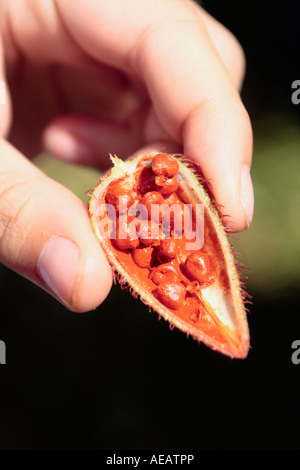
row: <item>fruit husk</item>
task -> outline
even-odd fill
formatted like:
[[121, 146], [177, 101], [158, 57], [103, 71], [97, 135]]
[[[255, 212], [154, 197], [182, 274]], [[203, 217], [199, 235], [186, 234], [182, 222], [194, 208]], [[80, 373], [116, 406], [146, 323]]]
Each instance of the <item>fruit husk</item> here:
[[245, 303], [249, 297], [243, 288], [242, 278], [230, 243], [226, 231], [226, 226], [217, 206], [214, 202], [208, 183], [202, 176], [199, 166], [192, 160], [186, 157], [172, 155], [179, 163], [178, 181], [181, 195], [185, 202], [203, 204], [204, 208], [204, 246], [213, 261], [214, 282], [202, 287], [197, 299], [200, 314], [192, 311], [189, 304], [178, 310], [173, 310], [167, 307], [158, 300], [152, 292], [155, 286], [148, 278], [148, 271], [135, 265], [132, 261], [130, 250], [119, 251], [115, 246], [99, 222], [99, 218], [105, 202], [105, 194], [111, 182], [126, 181], [127, 185], [133, 189], [137, 188], [137, 176], [141, 167], [150, 166], [156, 152], [138, 156], [125, 162], [114, 156], [110, 156], [114, 166], [107, 174], [100, 178], [90, 195], [88, 207], [92, 228], [106, 255], [114, 273], [114, 278], [118, 280], [122, 287], [127, 286], [133, 295], [140, 298], [149, 308], [155, 311], [162, 317], [169, 322], [171, 327], [176, 327], [212, 349], [230, 357], [243, 359], [247, 356], [249, 348], [249, 332], [246, 314]]

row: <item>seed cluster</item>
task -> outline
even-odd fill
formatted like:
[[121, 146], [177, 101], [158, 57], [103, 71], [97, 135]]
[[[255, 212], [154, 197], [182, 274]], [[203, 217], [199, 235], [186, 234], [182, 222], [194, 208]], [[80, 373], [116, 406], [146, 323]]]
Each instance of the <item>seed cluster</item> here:
[[[116, 229], [116, 236], [113, 242], [119, 250], [131, 250], [131, 255], [135, 264], [141, 268], [149, 269], [149, 278], [157, 287], [152, 292], [164, 305], [171, 309], [177, 310], [183, 305], [188, 292], [196, 292], [195, 283], [198, 288], [211, 282], [211, 269], [209, 255], [201, 251], [195, 251], [187, 255], [184, 263], [178, 261], [178, 241], [174, 236], [174, 228], [179, 219], [183, 233], [183, 222], [184, 204], [179, 202], [180, 211], [176, 214], [172, 214], [170, 220], [171, 236], [166, 239], [162, 230], [162, 213], [158, 220], [152, 220], [151, 211], [153, 204], [163, 205], [171, 200], [171, 196], [176, 194], [178, 187], [177, 174], [179, 170], [179, 164], [174, 158], [167, 154], [159, 153], [153, 158], [151, 172], [137, 201], [130, 190], [117, 182], [111, 185], [106, 194], [106, 202], [113, 205], [117, 212]], [[130, 223], [136, 218], [127, 212], [138, 201], [145, 209], [145, 216], [143, 220], [139, 220], [136, 224]]]

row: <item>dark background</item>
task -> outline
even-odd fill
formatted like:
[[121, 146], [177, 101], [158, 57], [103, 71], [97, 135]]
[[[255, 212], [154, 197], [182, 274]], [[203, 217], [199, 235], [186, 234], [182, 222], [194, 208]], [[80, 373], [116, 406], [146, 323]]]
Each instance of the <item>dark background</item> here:
[[[296, 243], [292, 246], [290, 227], [281, 222], [286, 230], [264, 264], [265, 251], [260, 247], [273, 235], [262, 227], [264, 201], [261, 195], [261, 182], [272, 180], [272, 154], [286, 162], [287, 172], [279, 190], [270, 195], [276, 204], [282, 196], [295, 198], [288, 186], [294, 173], [299, 149], [297, 141], [299, 109], [291, 103], [291, 82], [300, 78], [299, 63], [300, 54], [299, 9], [297, 2], [287, 1], [280, 5], [270, 1], [254, 1], [248, 2], [207, 0], [203, 5], [236, 35], [244, 48], [247, 59], [247, 73], [242, 96], [253, 123], [255, 141], [253, 166], [254, 182], [258, 189], [257, 218], [242, 244], [251, 268], [248, 287], [253, 297], [249, 320], [252, 347], [246, 361], [232, 360], [208, 349], [175, 330], [170, 331], [166, 322], [157, 320], [157, 315], [116, 286], [102, 306], [86, 314], [73, 314], [35, 286], [4, 267], [0, 269], [1, 302], [0, 337], [7, 345], [7, 365], [0, 368], [0, 449], [218, 449], [299, 449], [299, 381], [300, 367], [291, 362], [291, 343], [300, 337], [299, 284], [299, 270], [289, 270], [284, 250], [290, 247], [291, 266], [293, 254], [300, 252]], [[289, 161], [290, 128], [297, 142], [293, 148], [295, 158]], [[277, 132], [287, 128], [287, 137], [283, 144], [277, 140]], [[300, 240], [294, 230], [292, 240]], [[299, 213], [294, 212], [294, 220], [299, 219]]]

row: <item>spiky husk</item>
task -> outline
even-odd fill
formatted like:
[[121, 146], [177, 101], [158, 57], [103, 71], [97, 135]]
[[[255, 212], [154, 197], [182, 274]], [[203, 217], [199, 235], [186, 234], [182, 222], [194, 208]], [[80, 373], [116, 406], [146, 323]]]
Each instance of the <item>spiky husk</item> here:
[[111, 243], [100, 231], [97, 216], [99, 208], [103, 201], [103, 196], [108, 186], [111, 182], [124, 177], [133, 178], [138, 164], [143, 160], [147, 160], [152, 158], [157, 154], [153, 152], [145, 155], [141, 155], [126, 162], [120, 160], [115, 156], [110, 156], [114, 166], [105, 176], [100, 179], [91, 194], [88, 206], [92, 227], [97, 238], [101, 244], [113, 269], [114, 279], [118, 281], [122, 288], [128, 288], [132, 294], [158, 313], [159, 317], [162, 317], [169, 322], [171, 328], [177, 327], [191, 337], [217, 351], [234, 358], [246, 358], [249, 348], [249, 333], [246, 312], [245, 303], [249, 302], [249, 297], [244, 289], [243, 278], [240, 271], [243, 267], [238, 264], [235, 258], [232, 246], [228, 239], [228, 228], [224, 216], [221, 215], [220, 208], [215, 202], [212, 193], [209, 182], [204, 179], [200, 168], [193, 160], [182, 155], [176, 155], [179, 166], [179, 172], [181, 184], [192, 190], [195, 200], [203, 204], [205, 208], [205, 212], [215, 232], [214, 236], [221, 250], [220, 257], [228, 275], [228, 287], [221, 292], [221, 289], [207, 288], [206, 293], [210, 289], [213, 302], [225, 306], [226, 312], [217, 311], [216, 315], [218, 332], [225, 340], [220, 341], [217, 334], [211, 335], [201, 330], [201, 326], [194, 327], [188, 322], [179, 317], [175, 312], [166, 307], [150, 294], [144, 284], [132, 276], [120, 261]]

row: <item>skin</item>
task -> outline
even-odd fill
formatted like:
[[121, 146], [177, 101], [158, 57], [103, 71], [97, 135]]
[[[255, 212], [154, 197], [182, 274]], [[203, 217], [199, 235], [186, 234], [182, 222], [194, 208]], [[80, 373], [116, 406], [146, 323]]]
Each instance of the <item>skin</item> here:
[[90, 228], [86, 208], [70, 191], [48, 178], [30, 162], [30, 158], [44, 148], [60, 159], [104, 169], [109, 165], [108, 152], [115, 153], [121, 157], [150, 150], [185, 153], [199, 162], [206, 177], [210, 179], [217, 202], [222, 205], [232, 231], [240, 231], [250, 226], [253, 210], [253, 193], [249, 171], [252, 152], [252, 136], [250, 120], [238, 94], [244, 76], [244, 54], [233, 35], [195, 3], [187, 0], [126, 0], [25, 0], [20, 1], [0, 0], [0, 79], [6, 83], [6, 102], [0, 106], [0, 261], [45, 289], [70, 309], [81, 312], [95, 308], [105, 299], [111, 287], [112, 277], [108, 263]]

